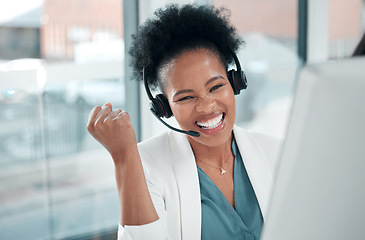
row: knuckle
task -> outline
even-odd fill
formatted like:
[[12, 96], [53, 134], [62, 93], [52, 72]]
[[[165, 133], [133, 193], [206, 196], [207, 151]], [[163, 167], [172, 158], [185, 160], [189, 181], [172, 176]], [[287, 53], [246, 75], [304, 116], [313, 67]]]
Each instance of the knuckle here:
[[99, 106], [95, 106], [91, 111], [90, 115], [97, 114], [99, 111], [100, 113], [101, 107]]
[[101, 122], [99, 118], [98, 120], [96, 120], [93, 127], [96, 128], [100, 128], [102, 124], [102, 120]]
[[106, 124], [108, 126], [111, 124], [112, 120], [112, 119], [108, 117], [104, 119], [103, 124]]
[[123, 117], [129, 120], [130, 120], [130, 116], [128, 112], [123, 112]]

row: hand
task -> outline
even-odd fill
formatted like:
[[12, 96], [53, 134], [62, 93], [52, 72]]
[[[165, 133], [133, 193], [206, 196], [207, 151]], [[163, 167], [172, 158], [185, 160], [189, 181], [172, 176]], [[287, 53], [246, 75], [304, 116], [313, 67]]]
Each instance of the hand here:
[[130, 121], [130, 117], [128, 113], [123, 111], [119, 109], [112, 111], [112, 106], [109, 102], [102, 107], [97, 106], [93, 108], [89, 116], [89, 119], [87, 124], [87, 128], [91, 135], [105, 147], [109, 151], [115, 162], [115, 159], [120, 159], [120, 156], [123, 156], [130, 150], [137, 147], [137, 143], [135, 133]]

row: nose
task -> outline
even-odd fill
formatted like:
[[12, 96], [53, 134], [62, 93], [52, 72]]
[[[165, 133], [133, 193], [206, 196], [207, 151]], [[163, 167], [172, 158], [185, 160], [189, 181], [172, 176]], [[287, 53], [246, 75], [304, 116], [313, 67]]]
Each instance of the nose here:
[[197, 102], [196, 105], [196, 110], [197, 112], [206, 113], [211, 113], [216, 107], [216, 102], [214, 98], [206, 95], [202, 97], [199, 97]]

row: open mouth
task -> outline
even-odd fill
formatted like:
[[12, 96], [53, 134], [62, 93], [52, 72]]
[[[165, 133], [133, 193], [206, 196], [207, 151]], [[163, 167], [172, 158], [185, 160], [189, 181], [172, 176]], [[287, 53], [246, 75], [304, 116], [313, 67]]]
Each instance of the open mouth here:
[[213, 129], [221, 125], [223, 122], [225, 116], [224, 112], [216, 117], [207, 121], [204, 121], [196, 122], [197, 126], [202, 129]]

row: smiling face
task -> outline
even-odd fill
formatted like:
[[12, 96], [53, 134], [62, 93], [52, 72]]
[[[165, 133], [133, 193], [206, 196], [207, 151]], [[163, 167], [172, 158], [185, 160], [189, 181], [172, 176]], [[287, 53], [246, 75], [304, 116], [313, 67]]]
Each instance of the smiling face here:
[[211, 147], [220, 145], [226, 143], [232, 135], [232, 131], [235, 120], [235, 102], [233, 90], [226, 75], [226, 70], [216, 53], [202, 48], [186, 51], [173, 60], [160, 71], [160, 75], [164, 75], [165, 82], [164, 91], [171, 107], [174, 116], [182, 129], [187, 130], [192, 130], [200, 133], [200, 137], [194, 137], [188, 136], [190, 142], [193, 141]]

